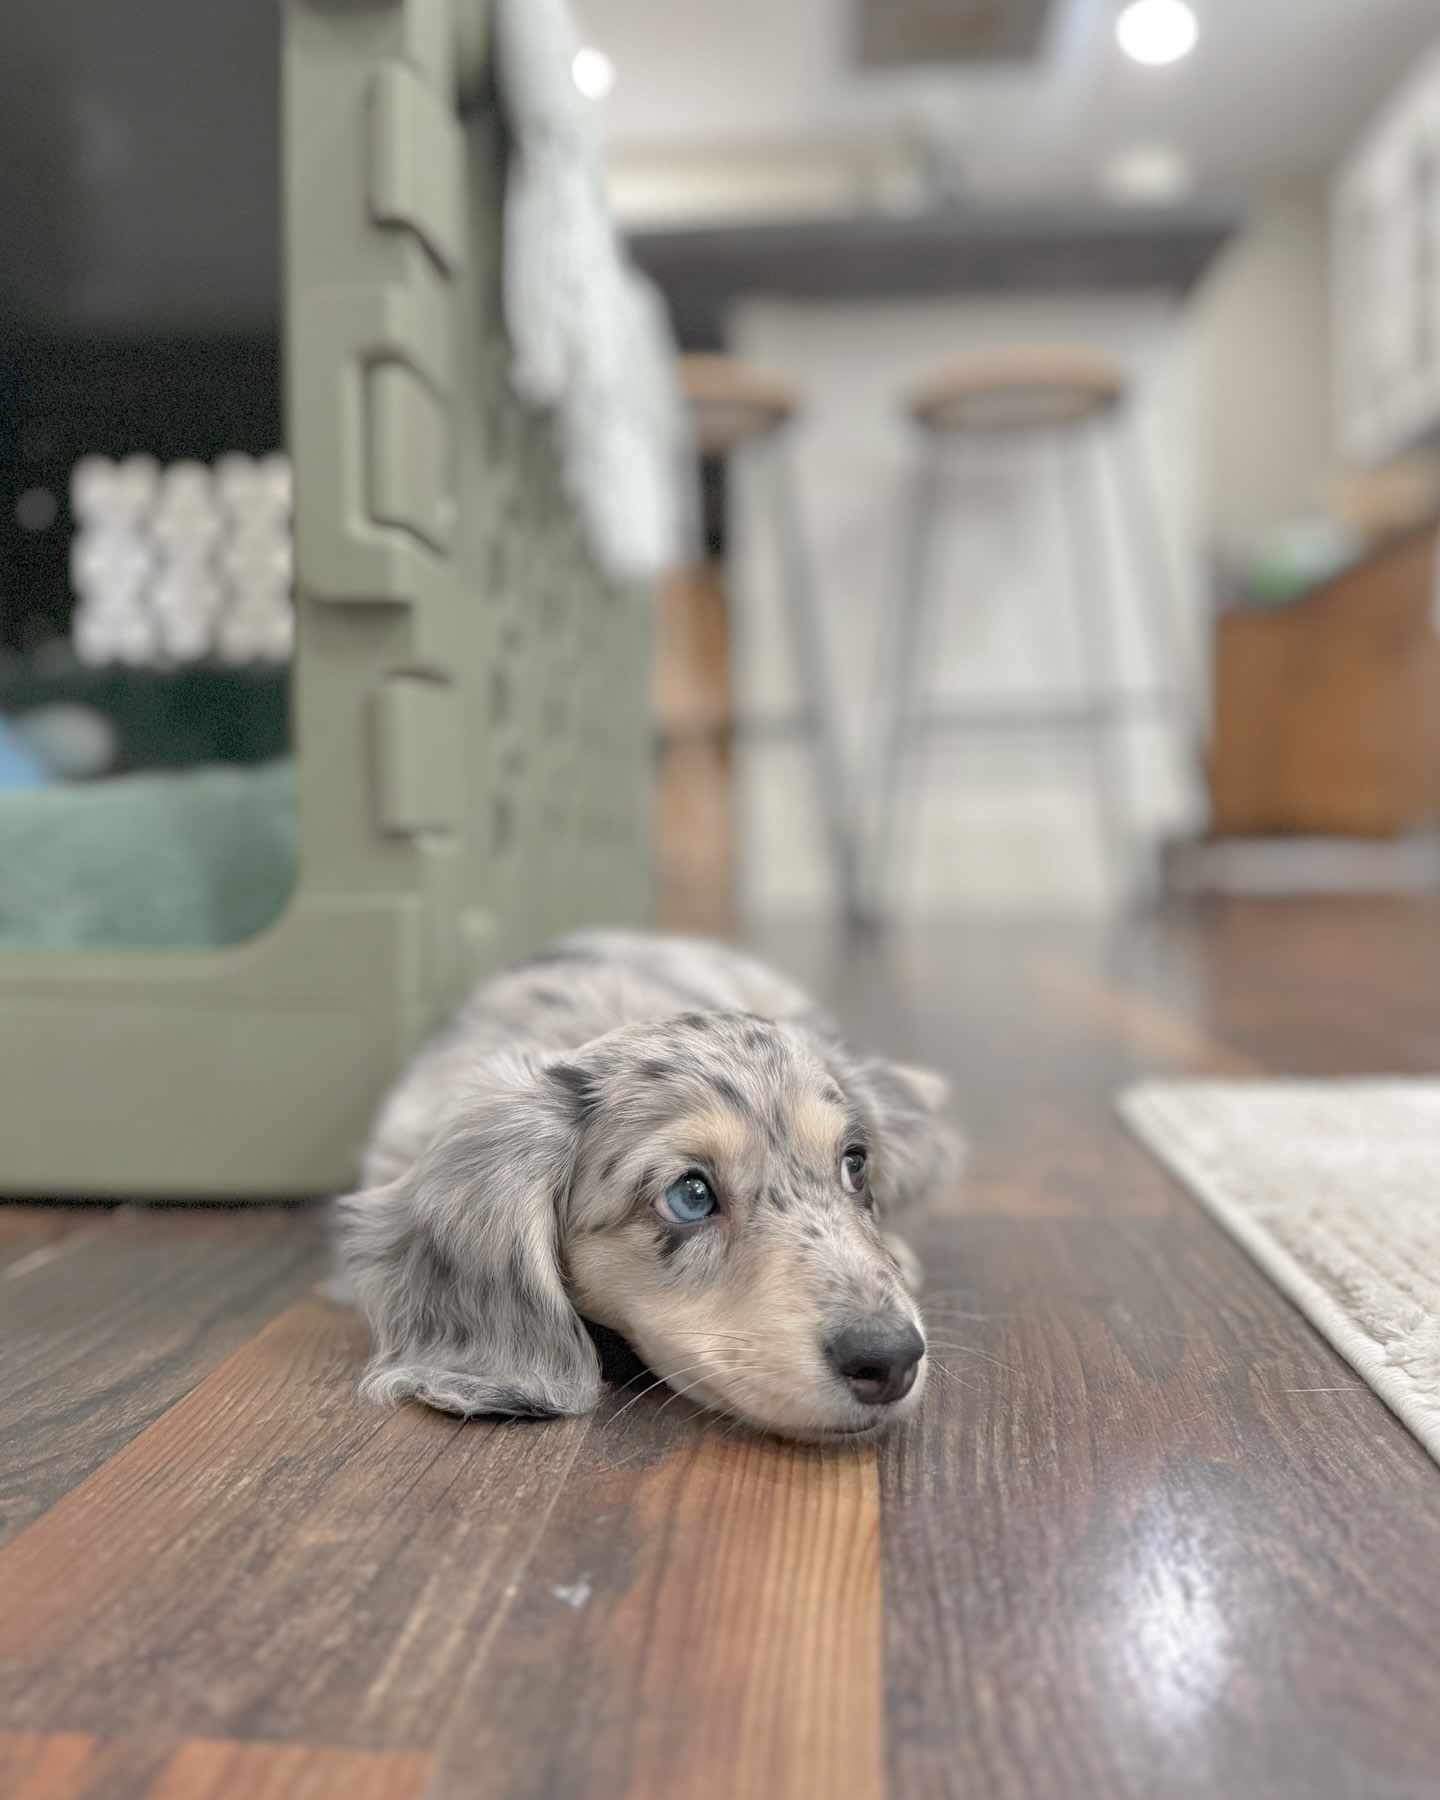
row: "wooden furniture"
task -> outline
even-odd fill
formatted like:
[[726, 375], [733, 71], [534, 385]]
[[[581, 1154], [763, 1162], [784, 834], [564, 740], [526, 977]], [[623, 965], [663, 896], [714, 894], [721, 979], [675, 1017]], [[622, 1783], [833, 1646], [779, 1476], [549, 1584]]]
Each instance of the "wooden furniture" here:
[[757, 945], [808, 981], [857, 1038], [929, 1063], [951, 1077], [972, 1153], [962, 1185], [905, 1225], [927, 1265], [934, 1375], [916, 1421], [895, 1438], [854, 1449], [784, 1445], [703, 1415], [614, 1354], [615, 1384], [589, 1419], [463, 1423], [411, 1406], [380, 1412], [356, 1398], [364, 1328], [313, 1293], [326, 1268], [322, 1219], [310, 1208], [209, 1212], [0, 1210], [0, 1792], [20, 1800], [1033, 1800], [1421, 1800], [1440, 1770], [1440, 1474], [1419, 1444], [1260, 1270], [1120, 1127], [1114, 1089], [1145, 1074], [1433, 1074], [1440, 1001], [1440, 901], [1420, 903], [1231, 904], [1128, 921], [1123, 932], [972, 921], [861, 949], [800, 928]]
[[736, 926], [736, 853], [732, 759], [732, 718], [728, 608], [722, 570], [712, 562], [679, 571], [660, 586], [656, 619], [655, 700], [660, 742], [655, 798], [656, 911], [659, 924], [668, 929], [728, 936]]
[[909, 411], [916, 422], [934, 431], [1025, 430], [1076, 423], [1109, 412], [1120, 405], [1129, 386], [1126, 372], [1113, 358], [1083, 345], [1020, 345], [955, 357], [918, 387], [909, 397]]
[[1272, 611], [1236, 611], [1220, 618], [1215, 635], [1215, 721], [1211, 765], [1212, 835], [1323, 834], [1389, 838], [1432, 822], [1440, 794], [1440, 652], [1434, 621], [1436, 547], [1434, 526], [1411, 533], [1305, 599]]
[[726, 456], [790, 423], [800, 409], [800, 395], [783, 377], [750, 366], [732, 357], [711, 353], [688, 353], [681, 357], [681, 383], [692, 414], [697, 449], [702, 456]]

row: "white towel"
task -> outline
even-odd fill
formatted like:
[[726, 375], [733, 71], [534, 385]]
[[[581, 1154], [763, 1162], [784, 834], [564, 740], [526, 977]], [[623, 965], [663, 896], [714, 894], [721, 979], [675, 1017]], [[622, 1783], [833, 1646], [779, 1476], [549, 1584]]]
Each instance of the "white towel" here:
[[495, 15], [497, 81], [512, 140], [504, 223], [504, 301], [515, 391], [528, 405], [554, 414], [559, 426], [564, 477], [601, 568], [617, 580], [651, 579], [680, 558], [686, 533], [689, 427], [676, 376], [675, 346], [659, 292], [627, 261], [607, 204], [595, 104], [578, 93], [571, 68], [582, 41], [566, 0], [499, 0]]

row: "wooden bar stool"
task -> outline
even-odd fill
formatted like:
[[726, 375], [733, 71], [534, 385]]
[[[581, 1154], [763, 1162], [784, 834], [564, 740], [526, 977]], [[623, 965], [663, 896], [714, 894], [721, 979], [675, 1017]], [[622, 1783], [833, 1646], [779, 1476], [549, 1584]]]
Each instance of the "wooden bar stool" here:
[[[1135, 885], [1133, 833], [1119, 729], [1132, 715], [1179, 707], [1187, 750], [1198, 764], [1203, 751], [1198, 707], [1181, 648], [1176, 595], [1149, 475], [1128, 413], [1129, 379], [1108, 356], [1083, 346], [1008, 347], [961, 356], [948, 363], [910, 395], [906, 406], [922, 437], [912, 496], [905, 565], [895, 611], [880, 707], [880, 734], [867, 815], [867, 903], [872, 918], [885, 911], [903, 806], [903, 763], [912, 749], [940, 732], [1074, 731], [1088, 743], [1095, 809], [1105, 851], [1125, 893]], [[1001, 441], [1035, 443], [1054, 452], [1066, 537], [1066, 596], [1079, 652], [1081, 696], [1051, 694], [983, 709], [926, 705], [920, 663], [941, 595], [932, 569], [944, 480], [953, 446]], [[1105, 522], [1105, 483], [1112, 484], [1138, 583], [1141, 619], [1154, 690], [1128, 692], [1117, 648], [1113, 552]]]
[[800, 396], [786, 380], [721, 354], [690, 354], [681, 358], [681, 382], [691, 409], [700, 454], [733, 462], [742, 455], [759, 463], [779, 560], [782, 593], [796, 673], [804, 700], [804, 725], [812, 749], [818, 794], [827, 835], [832, 877], [838, 903], [847, 921], [857, 922], [864, 911], [858, 833], [829, 664], [829, 648], [799, 510], [787, 442], [788, 429], [800, 411]]

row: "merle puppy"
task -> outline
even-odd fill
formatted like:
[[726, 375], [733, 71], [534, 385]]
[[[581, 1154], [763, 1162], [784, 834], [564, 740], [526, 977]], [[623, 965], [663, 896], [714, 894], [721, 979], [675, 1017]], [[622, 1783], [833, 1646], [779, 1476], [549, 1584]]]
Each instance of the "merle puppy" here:
[[924, 1388], [926, 1344], [913, 1293], [919, 1270], [882, 1221], [948, 1174], [959, 1146], [941, 1115], [946, 1085], [930, 1073], [851, 1054], [802, 990], [759, 963], [717, 944], [615, 931], [575, 935], [479, 987], [448, 1030], [419, 1055], [381, 1108], [365, 1158], [362, 1190], [338, 1202], [338, 1239], [344, 1274], [374, 1339], [362, 1391], [380, 1402], [411, 1398], [456, 1414], [575, 1414], [597, 1404], [601, 1372], [585, 1319], [620, 1332], [659, 1376], [713, 1410], [795, 1438], [863, 1437], [906, 1416]]

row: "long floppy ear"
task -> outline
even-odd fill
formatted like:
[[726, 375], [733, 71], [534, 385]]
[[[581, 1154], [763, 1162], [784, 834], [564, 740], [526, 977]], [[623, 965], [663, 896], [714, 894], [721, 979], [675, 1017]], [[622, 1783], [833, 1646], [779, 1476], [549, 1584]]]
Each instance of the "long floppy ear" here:
[[870, 1112], [879, 1141], [879, 1152], [873, 1174], [882, 1215], [891, 1215], [923, 1199], [958, 1174], [964, 1159], [963, 1138], [945, 1113], [951, 1090], [945, 1077], [923, 1068], [870, 1058], [856, 1063], [848, 1085]]
[[576, 1093], [577, 1070], [514, 1058], [485, 1066], [475, 1095], [461, 1104], [413, 1169], [387, 1186], [358, 1193], [336, 1203], [341, 1267], [372, 1331], [372, 1355], [362, 1380], [362, 1392], [381, 1403], [414, 1398], [443, 1411], [460, 1414], [550, 1415], [588, 1412], [599, 1397], [598, 1355], [565, 1292], [560, 1251], [561, 1220], [589, 1095]]

